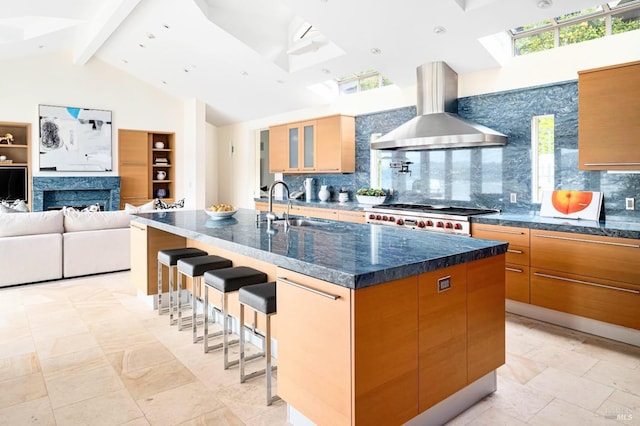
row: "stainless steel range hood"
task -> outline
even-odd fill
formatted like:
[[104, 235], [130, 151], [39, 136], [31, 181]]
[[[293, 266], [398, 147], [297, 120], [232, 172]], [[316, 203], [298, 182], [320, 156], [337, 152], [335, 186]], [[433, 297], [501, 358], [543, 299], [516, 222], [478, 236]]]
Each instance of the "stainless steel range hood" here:
[[456, 115], [457, 107], [457, 75], [445, 62], [435, 62], [422, 65], [417, 68], [417, 88], [418, 92], [417, 107], [417, 116], [371, 143], [371, 149], [408, 150], [418, 150], [494, 146], [502, 146], [507, 144], [507, 136], [481, 125], [475, 124]]

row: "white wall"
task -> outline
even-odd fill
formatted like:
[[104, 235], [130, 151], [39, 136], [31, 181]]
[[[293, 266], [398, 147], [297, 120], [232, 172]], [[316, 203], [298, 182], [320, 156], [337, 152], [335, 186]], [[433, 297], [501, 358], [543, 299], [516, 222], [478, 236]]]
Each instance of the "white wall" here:
[[[95, 58], [83, 66], [73, 65], [71, 53], [67, 52], [10, 59], [0, 62], [0, 121], [23, 122], [31, 123], [32, 129], [31, 149], [32, 153], [32, 175], [52, 175], [57, 176], [80, 175], [117, 175], [118, 128], [175, 132], [177, 150], [182, 149], [184, 136], [183, 111], [183, 102]], [[39, 134], [38, 111], [38, 104], [81, 107], [111, 110], [113, 123], [112, 138], [113, 172], [109, 173], [81, 172], [83, 173], [39, 172], [38, 145]], [[182, 194], [182, 179], [178, 168], [176, 195]]]
[[217, 136], [218, 132], [217, 127], [205, 122], [206, 156], [206, 165], [205, 178], [207, 182], [205, 190], [205, 206], [218, 203], [219, 195], [218, 196], [219, 191], [218, 187], [219, 183], [218, 168], [218, 155]]
[[[357, 115], [415, 105], [416, 101], [416, 85], [404, 88], [389, 86], [376, 90], [340, 97], [325, 106], [288, 112], [219, 128], [219, 142], [220, 198], [241, 207], [252, 208], [254, 204], [253, 198], [257, 195], [256, 175], [259, 167], [255, 159], [260, 157], [255, 137], [256, 131], [272, 125], [338, 113]], [[540, 53], [532, 54], [512, 59], [502, 67], [458, 76], [458, 93], [461, 97], [534, 86], [576, 79], [578, 70], [640, 60], [640, 30]], [[229, 161], [228, 149], [227, 145], [231, 140], [237, 148], [233, 161]], [[240, 151], [245, 156], [246, 165], [241, 167], [242, 161], [238, 159]], [[224, 181], [229, 182], [225, 187]]]

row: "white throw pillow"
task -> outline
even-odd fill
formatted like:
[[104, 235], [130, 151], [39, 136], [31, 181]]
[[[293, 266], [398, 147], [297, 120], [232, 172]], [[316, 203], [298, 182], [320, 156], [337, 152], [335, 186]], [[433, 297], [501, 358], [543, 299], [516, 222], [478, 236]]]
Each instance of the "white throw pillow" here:
[[64, 226], [65, 232], [72, 232], [121, 228], [128, 228], [130, 224], [130, 216], [128, 212], [122, 210], [118, 211], [84, 212], [73, 211], [68, 209], [64, 211]]
[[153, 211], [155, 208], [155, 199], [149, 202], [139, 206], [135, 206], [126, 202], [124, 210], [129, 213], [134, 214], [143, 212], [148, 211]]

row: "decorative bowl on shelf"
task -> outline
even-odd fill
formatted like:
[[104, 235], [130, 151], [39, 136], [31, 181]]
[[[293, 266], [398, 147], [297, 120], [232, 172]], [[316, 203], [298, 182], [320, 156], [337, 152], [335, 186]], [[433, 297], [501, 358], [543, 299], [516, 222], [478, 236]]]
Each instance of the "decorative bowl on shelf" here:
[[209, 215], [211, 219], [216, 220], [220, 220], [229, 218], [233, 216], [238, 210], [236, 209], [229, 211], [212, 211], [208, 209], [204, 209], [205, 212]]
[[356, 195], [356, 196], [358, 203], [362, 204], [373, 205], [385, 203], [384, 202], [386, 198], [386, 195], [382, 196], [374, 196], [360, 195]]
[[158, 141], [154, 143], [155, 148], [158, 149], [164, 149], [165, 147], [164, 142]]

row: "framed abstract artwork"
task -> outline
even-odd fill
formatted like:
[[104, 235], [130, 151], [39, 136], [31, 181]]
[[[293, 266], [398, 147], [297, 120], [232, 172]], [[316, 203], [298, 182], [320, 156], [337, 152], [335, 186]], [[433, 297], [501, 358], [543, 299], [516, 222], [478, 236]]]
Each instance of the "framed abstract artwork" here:
[[77, 171], [93, 172], [98, 171], [112, 171], [112, 111], [83, 108], [43, 105], [39, 105], [39, 127], [40, 131], [39, 148], [39, 171], [58, 171], [62, 172]]

